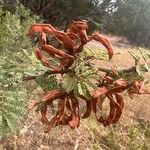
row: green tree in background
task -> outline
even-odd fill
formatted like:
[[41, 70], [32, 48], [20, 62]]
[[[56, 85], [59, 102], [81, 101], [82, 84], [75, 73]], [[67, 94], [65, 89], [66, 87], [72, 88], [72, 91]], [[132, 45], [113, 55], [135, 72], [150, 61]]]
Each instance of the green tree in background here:
[[[32, 12], [40, 16], [44, 23], [49, 23], [53, 25], [61, 27], [64, 29], [66, 29], [69, 23], [73, 20], [85, 19], [89, 20], [91, 32], [92, 31], [97, 28], [98, 29], [105, 33], [110, 33], [119, 35], [127, 37], [127, 38], [132, 44], [136, 44], [148, 47], [150, 47], [149, 40], [150, 42], [150, 27], [149, 29], [150, 23], [150, 0], [81, 0], [83, 1], [77, 0], [31, 0], [33, 1], [27, 0], [19, 0], [19, 3], [22, 3], [25, 7], [29, 8]], [[13, 6], [17, 5], [16, 0], [4, 0], [5, 8], [13, 12]]]
[[138, 44], [144, 46], [150, 47], [150, 6], [150, 1], [148, 0], [128, 0], [130, 1], [122, 2], [118, 2], [117, 6], [117, 10], [112, 14], [111, 15], [111, 25], [108, 24], [108, 25], [111, 30], [107, 32], [111, 32], [115, 34], [127, 37], [128, 40], [133, 44]]

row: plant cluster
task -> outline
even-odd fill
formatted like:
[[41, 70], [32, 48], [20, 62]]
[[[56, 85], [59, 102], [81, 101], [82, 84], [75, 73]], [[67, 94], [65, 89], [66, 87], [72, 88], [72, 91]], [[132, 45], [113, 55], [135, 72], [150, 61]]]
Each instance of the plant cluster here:
[[[80, 123], [80, 119], [79, 102], [82, 98], [86, 103], [86, 111], [82, 118], [88, 118], [93, 110], [97, 119], [97, 120], [105, 126], [115, 123], [118, 121], [122, 113], [124, 107], [124, 103], [123, 98], [120, 93], [126, 90], [131, 98], [133, 94], [150, 94], [143, 88], [144, 82], [140, 80], [135, 80], [129, 83], [125, 78], [124, 80], [114, 68], [110, 72], [103, 76], [99, 74], [99, 70], [97, 68], [93, 67], [88, 58], [83, 56], [85, 51], [84, 46], [93, 39], [103, 44], [108, 51], [109, 59], [111, 59], [113, 55], [113, 50], [109, 41], [98, 33], [88, 36], [86, 32], [88, 28], [86, 19], [81, 21], [73, 21], [70, 26], [66, 32], [58, 30], [49, 24], [33, 24], [29, 29], [28, 35], [33, 38], [35, 34], [38, 38], [36, 43], [35, 54], [38, 60], [46, 67], [51, 69], [49, 74], [60, 74], [59, 85], [56, 79], [56, 75], [51, 76], [51, 79], [53, 79], [53, 83], [51, 82], [45, 84], [53, 84], [55, 77], [56, 86], [54, 86], [41, 97], [41, 101], [33, 103], [30, 108], [37, 106], [37, 108], [41, 113], [41, 122], [47, 125], [45, 132], [49, 132], [52, 127], [59, 125], [68, 125], [72, 128], [77, 128]], [[58, 101], [58, 107], [56, 114], [52, 117], [50, 121], [47, 117], [48, 106], [52, 104], [54, 101]], [[103, 104], [107, 99], [109, 102], [109, 107], [110, 107], [108, 116], [103, 116]], [[43, 82], [45, 77], [42, 77]]]
[[[16, 10], [14, 14], [11, 13], [0, 7], [0, 54], [1, 52], [0, 59], [0, 138], [8, 133], [18, 131], [18, 126], [19, 118], [23, 117], [26, 113], [26, 102], [25, 100], [29, 98], [31, 94], [30, 94], [29, 90], [27, 90], [24, 83], [22, 83], [22, 75], [26, 73], [27, 72], [29, 73], [28, 69], [29, 70], [33, 73], [40, 69], [40, 65], [35, 60], [36, 64], [31, 66], [31, 58], [33, 58], [31, 54], [32, 52], [32, 46], [30, 41], [26, 37], [26, 29], [29, 25], [29, 24], [33, 23], [37, 21], [37, 17], [35, 16], [31, 16], [29, 11], [27, 10], [21, 5], [21, 6], [16, 7]], [[20, 20], [21, 16], [24, 16], [24, 21]]]

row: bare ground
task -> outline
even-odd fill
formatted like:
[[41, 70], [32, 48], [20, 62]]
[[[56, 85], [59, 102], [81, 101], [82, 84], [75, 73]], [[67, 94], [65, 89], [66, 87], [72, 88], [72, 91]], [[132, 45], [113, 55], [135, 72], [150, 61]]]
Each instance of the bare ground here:
[[[43, 134], [44, 128], [40, 122], [38, 113], [32, 111], [28, 114], [26, 118], [22, 123], [20, 132], [16, 135], [10, 136], [2, 140], [2, 144], [0, 149], [5, 150], [137, 150], [135, 149], [144, 150], [150, 150], [150, 95], [140, 95], [135, 96], [132, 100], [124, 92], [125, 108], [121, 118], [119, 122], [114, 126], [104, 127], [96, 121], [94, 115], [88, 119], [84, 120], [81, 119], [81, 126], [77, 129], [73, 130], [66, 126], [61, 126], [54, 128], [47, 134]], [[116, 37], [109, 37], [114, 49], [115, 54], [113, 59], [109, 62], [96, 61], [95, 63], [98, 65], [105, 65], [111, 67], [129, 67], [134, 65], [134, 61], [130, 54], [126, 51], [131, 50], [136, 54], [138, 51], [136, 47], [131, 46], [126, 43], [126, 40]], [[92, 42], [86, 46], [98, 49], [98, 46], [96, 42]], [[145, 76], [150, 79], [150, 75], [148, 74]]]

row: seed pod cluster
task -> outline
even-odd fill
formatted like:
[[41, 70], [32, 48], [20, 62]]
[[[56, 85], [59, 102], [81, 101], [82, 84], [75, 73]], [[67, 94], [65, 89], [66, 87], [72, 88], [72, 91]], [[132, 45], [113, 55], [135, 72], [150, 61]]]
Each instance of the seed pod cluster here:
[[[45, 133], [49, 132], [52, 127], [60, 125], [69, 125], [73, 129], [79, 127], [80, 123], [81, 114], [79, 110], [79, 100], [81, 99], [85, 101], [86, 105], [86, 110], [82, 118], [84, 119], [90, 117], [92, 111], [94, 112], [97, 120], [105, 126], [116, 123], [120, 119], [124, 106], [124, 102], [121, 93], [126, 90], [131, 98], [135, 94], [150, 94], [143, 89], [144, 85], [143, 81], [133, 81], [132, 83], [128, 83], [128, 81], [123, 79], [118, 76], [116, 71], [112, 69], [112, 74], [117, 77], [113, 78], [108, 75], [99, 78], [99, 76], [97, 72], [94, 68], [84, 67], [84, 64], [76, 66], [69, 77], [66, 72], [66, 79], [63, 87], [61, 88], [52, 89], [48, 91], [41, 97], [41, 101], [33, 104], [30, 109], [37, 106], [41, 113], [41, 122], [47, 126]], [[96, 33], [90, 36], [87, 35], [86, 31], [88, 27], [86, 19], [81, 21], [73, 21], [72, 23], [66, 32], [60, 31], [55, 28], [49, 24], [33, 24], [30, 28], [28, 34], [32, 37], [35, 33], [39, 33], [39, 42], [35, 50], [35, 54], [38, 60], [45, 66], [60, 74], [62, 70], [69, 69], [76, 60], [76, 55], [82, 52], [84, 45], [92, 40], [96, 40], [104, 45], [108, 51], [109, 59], [111, 59], [113, 55], [113, 51], [111, 46], [108, 40], [100, 36], [100, 34]], [[55, 101], [57, 101], [57, 110], [55, 114], [50, 121], [47, 113], [49, 104], [50, 105]], [[46, 52], [50, 56], [55, 59], [60, 59], [60, 64], [56, 65], [55, 66], [49, 63], [48, 59], [43, 55], [42, 51]], [[55, 47], [48, 43], [47, 38], [48, 34], [52, 36], [59, 42], [61, 49]], [[109, 107], [110, 107], [108, 116], [104, 117], [103, 115], [98, 113], [103, 111], [103, 105], [104, 101], [109, 101]], [[97, 78], [98, 75], [99, 83], [94, 83], [88, 81], [93, 80], [93, 78]], [[94, 89], [92, 93], [88, 88], [90, 86]]]
[[[35, 49], [35, 54], [38, 60], [45, 66], [59, 72], [60, 71], [64, 68], [68, 68], [72, 65], [76, 58], [77, 57], [75, 57], [77, 53], [81, 53], [85, 44], [86, 44], [92, 40], [95, 40], [103, 44], [106, 48], [108, 52], [109, 58], [110, 59], [111, 59], [113, 55], [113, 51], [111, 45], [108, 41], [108, 40], [101, 36], [100, 35], [99, 33], [96, 33], [90, 36], [87, 35], [86, 31], [88, 28], [87, 21], [85, 20], [81, 20], [83, 21], [73, 21], [70, 26], [66, 32], [60, 31], [55, 28], [49, 24], [33, 24], [29, 29], [28, 34], [29, 36], [33, 36], [35, 33], [39, 33], [39, 42], [36, 48]], [[56, 58], [60, 60], [60, 64], [56, 66], [53, 66], [53, 65], [49, 63], [48, 58], [45, 57], [42, 53], [42, 51], [45, 51], [49, 55], [54, 58]], [[58, 41], [61, 46], [61, 49], [58, 49], [48, 43], [47, 38], [48, 34], [49, 35], [53, 37]]]

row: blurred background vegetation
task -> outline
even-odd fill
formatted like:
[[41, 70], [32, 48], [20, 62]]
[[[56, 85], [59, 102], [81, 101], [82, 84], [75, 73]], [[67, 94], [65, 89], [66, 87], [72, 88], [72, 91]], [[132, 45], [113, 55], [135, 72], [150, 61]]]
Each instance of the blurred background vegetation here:
[[[83, 1], [77, 0], [21, 0], [4, 0], [3, 6], [2, 4], [3, 9], [11, 11], [12, 13], [15, 11], [15, 7], [19, 4], [23, 4], [27, 8], [31, 10], [33, 14], [36, 14], [40, 16], [40, 21], [47, 23], [51, 23], [52, 25], [56, 25], [65, 29], [72, 20], [85, 19], [89, 20], [90, 25], [90, 29], [96, 29], [96, 28], [102, 32], [107, 33], [124, 36], [133, 44], [141, 45], [143, 46], [150, 47], [150, 28], [149, 30], [150, 24], [150, 0], [81, 0]], [[23, 20], [26, 18], [22, 15], [20, 19]]]

